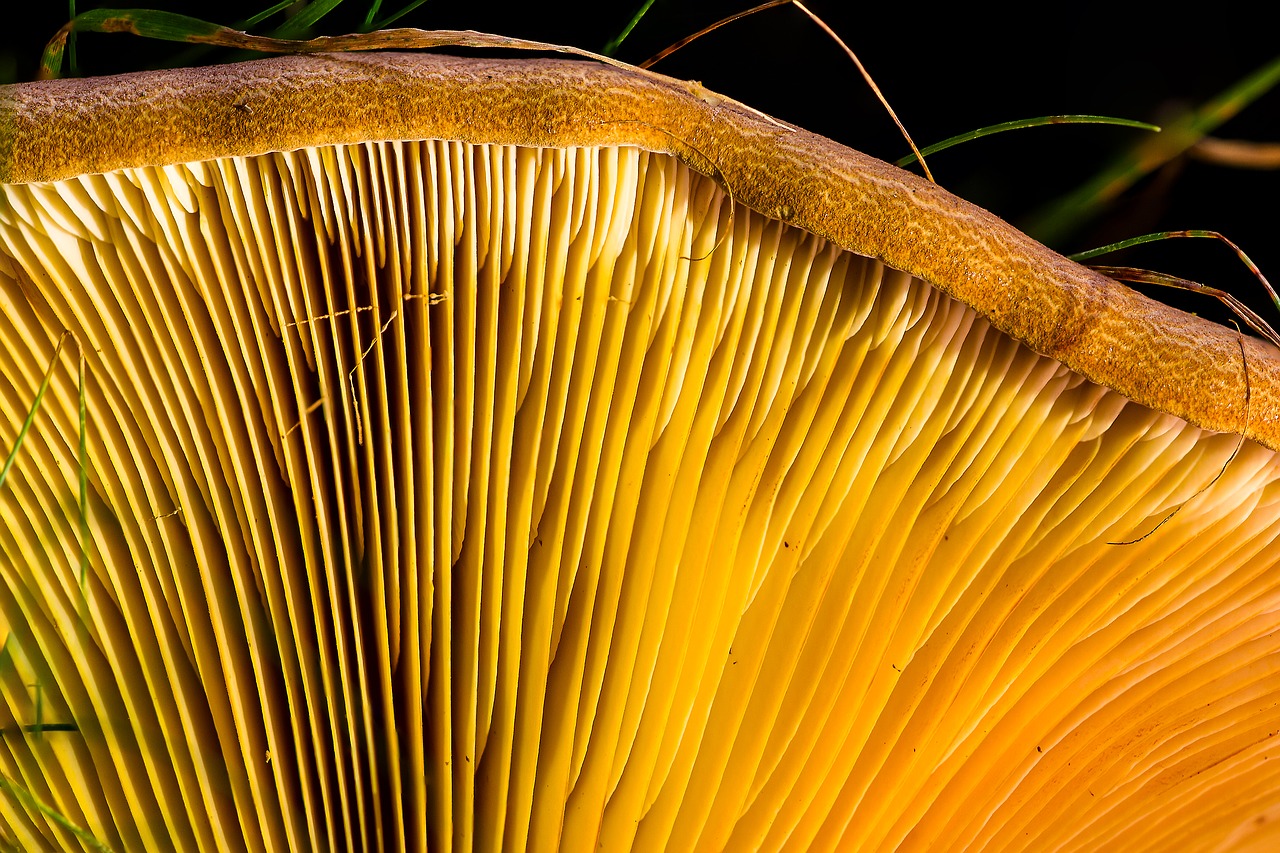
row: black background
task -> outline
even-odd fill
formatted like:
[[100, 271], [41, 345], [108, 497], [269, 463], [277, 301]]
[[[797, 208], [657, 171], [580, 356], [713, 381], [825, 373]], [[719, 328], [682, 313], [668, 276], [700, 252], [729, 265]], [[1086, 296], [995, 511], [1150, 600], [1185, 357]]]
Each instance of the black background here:
[[[866, 5], [814, 0], [809, 5], [857, 52], [920, 145], [994, 123], [1024, 117], [1070, 113], [1114, 115], [1160, 123], [1182, 108], [1199, 104], [1280, 54], [1280, 43], [1270, 26], [1230, 3], [1206, 4], [1185, 18], [1153, 6], [1024, 5], [1017, 15], [960, 4], [944, 7], [897, 5], [891, 11]], [[655, 70], [701, 83], [778, 117], [890, 161], [907, 152], [905, 143], [841, 50], [797, 9], [784, 5], [715, 31], [657, 66]], [[1280, 283], [1280, 172], [1231, 169], [1182, 158], [1141, 182], [1092, 225], [1052, 247], [1067, 253], [1150, 231], [1197, 228], [1222, 231], [1242, 246], [1271, 277]], [[941, 185], [1019, 225], [1040, 207], [1100, 170], [1118, 152], [1137, 141], [1142, 131], [1100, 126], [1054, 126], [1007, 133], [937, 154], [929, 162]], [[622, 30], [641, 1], [597, 4], [431, 0], [397, 25], [474, 29], [597, 49]], [[1280, 312], [1261, 295], [1261, 286], [1226, 248], [1209, 241], [1185, 240], [1138, 248], [1097, 261], [1155, 269], [1233, 291], [1280, 327]], [[658, 0], [620, 49], [618, 58], [637, 63], [681, 37], [749, 5], [751, 1], [694, 3]], [[0, 36], [0, 82], [31, 80], [42, 46], [67, 17], [65, 4], [37, 0], [8, 14]], [[123, 35], [85, 34], [78, 44], [84, 74], [116, 73], [169, 63], [182, 49]], [[1220, 129], [1219, 136], [1280, 144], [1280, 92], [1271, 92]], [[264, 4], [180, 0], [150, 4], [230, 25]], [[347, 0], [316, 28], [316, 34], [354, 31], [362, 19], [367, 0]], [[1230, 317], [1211, 299], [1148, 286], [1149, 294], [1220, 320]], [[198, 62], [228, 61], [231, 54], [212, 52]], [[79, 9], [126, 3], [98, 4], [80, 0]]]

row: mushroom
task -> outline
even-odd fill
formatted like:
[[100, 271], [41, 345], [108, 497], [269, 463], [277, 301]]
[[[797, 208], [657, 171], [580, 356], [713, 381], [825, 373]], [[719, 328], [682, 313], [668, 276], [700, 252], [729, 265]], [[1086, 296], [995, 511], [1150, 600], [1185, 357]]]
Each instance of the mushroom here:
[[[59, 341], [67, 340], [0, 496], [0, 618], [7, 640], [0, 692], [0, 827], [23, 850], [102, 842], [115, 849], [882, 848], [1192, 848], [1274, 844], [1280, 804], [1277, 533], [1280, 529], [1280, 358], [1271, 346], [1156, 303], [1067, 260], [937, 186], [689, 84], [589, 62], [382, 54], [302, 57], [7, 88], [0, 100], [0, 447], [12, 447]], [[81, 538], [77, 353], [86, 363], [88, 536]]]

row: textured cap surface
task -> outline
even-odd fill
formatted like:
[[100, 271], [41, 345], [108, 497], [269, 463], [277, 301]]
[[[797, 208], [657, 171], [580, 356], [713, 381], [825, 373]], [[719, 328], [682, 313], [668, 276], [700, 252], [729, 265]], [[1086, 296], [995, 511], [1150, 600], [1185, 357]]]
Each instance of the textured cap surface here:
[[344, 54], [270, 59], [251, 63], [7, 87], [0, 97], [0, 182], [46, 181], [83, 173], [358, 141], [433, 138], [535, 146], [631, 145], [673, 153], [726, 186], [736, 200], [923, 278], [974, 307], [1002, 330], [1134, 400], [1216, 430], [1244, 433], [1273, 448], [1280, 447], [1280, 358], [1273, 347], [1249, 338], [1242, 349], [1236, 332], [1162, 305], [1059, 256], [987, 213], [904, 171], [804, 131], [791, 130], [693, 84], [586, 62], [554, 60], [508, 61], [463, 59], [425, 54]]

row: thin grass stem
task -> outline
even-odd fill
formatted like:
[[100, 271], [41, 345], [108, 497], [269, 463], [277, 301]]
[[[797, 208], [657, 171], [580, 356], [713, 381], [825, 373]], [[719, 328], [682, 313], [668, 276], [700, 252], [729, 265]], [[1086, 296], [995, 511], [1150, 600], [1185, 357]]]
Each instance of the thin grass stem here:
[[1157, 232], [1127, 239], [1101, 247], [1067, 256], [1072, 260], [1081, 261], [1135, 246], [1167, 239], [1194, 238], [1215, 239], [1227, 245], [1262, 284], [1274, 304], [1280, 309], [1280, 296], [1256, 264], [1236, 243], [1217, 231], [1199, 229]]
[[[1010, 121], [988, 126], [957, 135], [921, 149], [922, 154], [931, 155], [963, 143], [988, 136], [1012, 130], [1060, 124], [1098, 124], [1120, 126], [1159, 132], [1161, 127], [1147, 123], [1129, 119], [1092, 115], [1054, 115]], [[895, 161], [895, 166], [906, 167], [918, 159], [915, 154], [909, 154]]]
[[793, 5], [809, 18], [845, 52], [901, 133], [917, 159], [927, 179], [934, 183], [934, 178], [920, 150], [878, 86], [856, 54], [830, 26], [798, 0], [770, 0], [752, 8], [726, 17], [675, 43], [639, 65], [643, 69], [647, 69], [699, 38], [721, 27], [753, 14], [782, 5]]
[[295, 0], [279, 0], [281, 1], [237, 23], [237, 27], [244, 29], [248, 29], [277, 14], [294, 5]]
[[312, 27], [340, 5], [344, 0], [313, 0], [298, 12], [274, 30], [272, 35], [277, 38], [295, 38], [306, 33]]
[[1100, 266], [1092, 266], [1094, 270], [1116, 280], [1134, 283], [1152, 284], [1201, 293], [1218, 299], [1255, 331], [1275, 346], [1280, 347], [1280, 335], [1264, 319], [1236, 297], [1222, 290], [1186, 279], [1162, 273], [1130, 267]]
[[58, 341], [48, 367], [43, 377], [31, 407], [10, 451], [3, 465], [0, 469], [0, 488], [2, 488], [32, 425], [48, 387], [53, 373], [57, 365], [59, 356], [66, 340], [70, 337], [70, 332], [63, 332]]
[[[375, 23], [372, 20], [372, 13], [367, 17], [361, 29], [362, 32], [369, 32], [384, 29], [414, 11], [428, 1], [426, 0], [413, 0], [398, 11]], [[373, 8], [377, 7], [378, 3], [376, 1]]]
[[106, 853], [112, 853], [112, 848], [87, 831], [78, 826], [54, 809], [40, 801], [19, 783], [0, 774], [0, 790], [7, 791], [28, 808], [38, 812], [72, 834], [83, 844], [94, 850]]
[[607, 56], [614, 56], [623, 42], [631, 33], [641, 20], [649, 11], [654, 4], [654, 0], [645, 0], [621, 32], [602, 47], [601, 53]]

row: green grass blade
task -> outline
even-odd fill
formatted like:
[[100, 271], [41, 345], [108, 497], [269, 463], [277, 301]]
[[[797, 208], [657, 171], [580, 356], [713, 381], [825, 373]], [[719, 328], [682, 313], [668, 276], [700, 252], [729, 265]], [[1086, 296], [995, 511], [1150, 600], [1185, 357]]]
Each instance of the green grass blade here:
[[1239, 259], [1263, 286], [1275, 306], [1280, 310], [1280, 296], [1255, 262], [1234, 242], [1219, 232], [1210, 230], [1194, 229], [1188, 230], [1157, 232], [1127, 239], [1094, 249], [1067, 256], [1072, 260], [1079, 262], [1124, 249], [1148, 243], [1170, 239], [1191, 238], [1202, 238], [1213, 239], [1225, 244], [1236, 254]]
[[408, 4], [398, 11], [375, 23], [372, 20], [379, 3], [375, 2], [362, 27], [362, 33], [386, 28], [426, 3], [428, 0], [413, 0]]
[[601, 49], [601, 53], [607, 56], [613, 56], [624, 41], [653, 6], [655, 0], [646, 0], [619, 34], [612, 39]]
[[255, 26], [265, 20], [277, 14], [294, 5], [295, 0], [279, 0], [281, 1], [235, 24], [235, 28], [240, 29], [247, 30]]
[[94, 850], [112, 853], [112, 848], [72, 822], [52, 808], [41, 802], [24, 787], [16, 782], [4, 776], [0, 776], [0, 789], [7, 791], [28, 808], [37, 811], [73, 835], [85, 845]]
[[[1003, 132], [1019, 129], [1061, 124], [1097, 124], [1127, 127], [1159, 132], [1161, 128], [1155, 125], [1130, 119], [1091, 115], [1055, 115], [1016, 120], [988, 126], [954, 136], [924, 148], [920, 151], [925, 157], [966, 142]], [[909, 154], [894, 162], [896, 166], [905, 167], [917, 161], [916, 154]]]
[[1025, 231], [1048, 245], [1060, 244], [1140, 179], [1182, 154], [1229, 119], [1280, 82], [1280, 57], [1277, 57], [1196, 109], [1189, 110], [1164, 126], [1164, 131], [1158, 136], [1145, 140], [1120, 156], [1091, 180], [1056, 201], [1023, 225]]
[[[87, 432], [87, 402], [85, 382], [86, 366], [82, 352], [79, 361], [79, 431], [78, 454], [79, 470], [78, 475], [79, 571], [79, 580], [83, 599], [87, 577], [88, 563]], [[37, 414], [54, 372], [62, 349], [70, 334], [65, 331], [59, 340], [25, 420], [3, 465], [0, 469], [0, 489], [4, 484]], [[3, 655], [4, 647], [0, 647], [0, 660]]]
[[1219, 237], [1218, 232], [1196, 230], [1176, 231], [1157, 232], [1130, 238], [1093, 249], [1066, 256], [1070, 259], [1078, 262], [1143, 244], [1181, 237]]
[[285, 39], [296, 38], [307, 33], [310, 29], [343, 2], [343, 0], [313, 0], [271, 33], [273, 37]]
[[224, 27], [184, 15], [156, 10], [99, 9], [80, 14], [63, 26], [46, 47], [41, 62], [40, 79], [58, 78], [61, 74], [62, 62], [68, 39], [77, 32], [124, 32], [160, 40], [194, 43], [210, 43]]
[[77, 31], [106, 32], [127, 32], [143, 37], [167, 41], [190, 42], [206, 41], [216, 36], [222, 26], [189, 16], [158, 10], [125, 10], [99, 9], [80, 14], [73, 22]]
[[[80, 14], [61, 29], [46, 47], [41, 64], [40, 76], [43, 80], [60, 77], [67, 39], [76, 32], [129, 33], [142, 37], [174, 42], [276, 52], [305, 52], [309, 46], [326, 40], [294, 41], [279, 37], [254, 36], [242, 31], [193, 17], [165, 11], [144, 9], [99, 9]], [[338, 4], [342, 0], [321, 0], [311, 4], [279, 28], [277, 32], [291, 32], [304, 30]]]
[[[72, 33], [68, 39], [67, 48], [70, 72], [74, 76], [79, 76], [79, 71], [75, 33]], [[68, 6], [69, 18], [73, 20], [77, 17], [76, 6], [76, 0], [68, 0]]]
[[[211, 44], [206, 43], [194, 45], [165, 60], [165, 67], [187, 67], [207, 63], [206, 58], [216, 47]], [[230, 26], [231, 30], [249, 31], [266, 20], [295, 5], [297, 0], [280, 0], [275, 4], [247, 18], [239, 20]], [[246, 53], [245, 55], [229, 57], [227, 61], [252, 58], [251, 54]]]
[[14, 444], [3, 465], [0, 469], [0, 489], [3, 486], [34, 420], [50, 382], [53, 372], [57, 365], [58, 358], [66, 338], [65, 334], [60, 339], [56, 347], [48, 368], [45, 373], [34, 400], [25, 420], [15, 440]]

